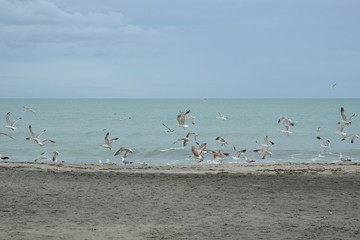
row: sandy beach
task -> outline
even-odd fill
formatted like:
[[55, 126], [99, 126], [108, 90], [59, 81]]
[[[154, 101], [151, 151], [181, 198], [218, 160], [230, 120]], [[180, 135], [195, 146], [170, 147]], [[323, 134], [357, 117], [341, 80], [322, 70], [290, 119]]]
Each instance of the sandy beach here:
[[0, 163], [0, 239], [236, 239], [360, 239], [360, 163], [301, 164], [289, 163], [274, 164], [270, 163], [186, 166], [170, 166], [142, 168], [125, 168], [121, 166], [81, 165], [61, 165], [25, 163]]

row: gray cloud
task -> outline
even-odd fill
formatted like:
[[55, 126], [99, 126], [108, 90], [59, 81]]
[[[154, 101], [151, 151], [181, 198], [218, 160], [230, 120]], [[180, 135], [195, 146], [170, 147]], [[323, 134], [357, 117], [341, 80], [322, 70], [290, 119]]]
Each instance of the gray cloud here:
[[129, 23], [124, 15], [120, 12], [105, 12], [107, 13], [95, 12], [82, 13], [78, 12], [68, 12], [60, 8], [54, 4], [44, 0], [27, 0], [23, 1], [17, 0], [13, 1], [7, 0], [0, 0], [0, 43], [7, 45], [26, 45], [34, 43], [40, 43], [84, 41], [92, 41], [100, 39], [118, 39], [127, 36], [135, 36], [145, 34], [148, 32], [140, 27]]

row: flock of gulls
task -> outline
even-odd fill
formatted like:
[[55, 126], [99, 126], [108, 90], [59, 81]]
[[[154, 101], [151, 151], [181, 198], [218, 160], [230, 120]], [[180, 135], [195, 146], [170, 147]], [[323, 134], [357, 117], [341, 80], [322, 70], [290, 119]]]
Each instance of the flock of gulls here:
[[[247, 149], [238, 150], [234, 145], [232, 154], [218, 150], [212, 150], [207, 148], [207, 143], [198, 143], [198, 133], [194, 132], [188, 132], [185, 136], [175, 140], [173, 144], [181, 143], [183, 147], [187, 146], [191, 139], [196, 143], [191, 146], [191, 150], [192, 158], [196, 159], [197, 164], [203, 162], [207, 154], [211, 155], [216, 162], [222, 163], [231, 155], [233, 160], [238, 160], [243, 159], [247, 162], [255, 162], [256, 160], [246, 156]], [[340, 114], [341, 118], [337, 123], [337, 129], [336, 134], [340, 135], [340, 140], [343, 141], [350, 139], [351, 144], [360, 136], [356, 134], [349, 134], [345, 132], [348, 126], [352, 125], [352, 120], [355, 116], [355, 113], [349, 116], [347, 116], [343, 107], [340, 107]], [[189, 126], [188, 120], [194, 126], [196, 117], [190, 114], [190, 110], [185, 112], [181, 111], [176, 117], [177, 123], [174, 127], [170, 127], [163, 123], [162, 124], [165, 128], [167, 132], [173, 132], [178, 128], [186, 130]], [[262, 143], [257, 142], [257, 148], [251, 151], [259, 154], [261, 159], [265, 159], [272, 156], [271, 148], [275, 143], [265, 136]], [[41, 137], [46, 133], [46, 129], [36, 133], [30, 124], [28, 127], [30, 135], [24, 139], [32, 141], [37, 145], [41, 147], [48, 143], [57, 143], [53, 140]], [[115, 152], [114, 156], [120, 156], [122, 162], [125, 166], [129, 164], [136, 164], [143, 167], [148, 166], [148, 162], [138, 161], [130, 161], [126, 158], [135, 151], [130, 148], [122, 146]], [[48, 161], [56, 163], [64, 162], [58, 159], [59, 151], [55, 150], [47, 150], [42, 152], [38, 158], [33, 161], [38, 162]], [[281, 116], [278, 120], [278, 124], [282, 125], [281, 132], [289, 136], [292, 134], [291, 128], [296, 125], [289, 117]], [[12, 119], [9, 111], [5, 117], [6, 124], [4, 128], [11, 132], [16, 130], [16, 124], [23, 118]], [[108, 131], [104, 137], [102, 147], [112, 150], [112, 143], [116, 141], [120, 138], [111, 138]], [[325, 152], [330, 148], [330, 140], [317, 135], [317, 139], [321, 142], [320, 146]], [[228, 142], [221, 136], [216, 136], [215, 141], [221, 146], [227, 146]], [[226, 116], [220, 112], [216, 115], [216, 119], [223, 121], [227, 120]], [[340, 152], [339, 153], [339, 161], [352, 161]], [[14, 140], [10, 133], [0, 130], [0, 134]], [[30, 113], [36, 114], [34, 110], [24, 105], [23, 110]], [[108, 159], [105, 161], [99, 160], [99, 164], [114, 164]], [[3, 156], [0, 154], [1, 160], [6, 160], [11, 159], [7, 156]], [[53, 157], [46, 157], [50, 152]]]

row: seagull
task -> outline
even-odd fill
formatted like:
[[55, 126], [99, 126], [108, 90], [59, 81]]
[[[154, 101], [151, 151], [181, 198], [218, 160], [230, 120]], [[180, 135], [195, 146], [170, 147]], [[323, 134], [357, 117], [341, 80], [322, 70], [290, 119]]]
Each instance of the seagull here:
[[338, 122], [337, 125], [338, 132], [337, 130], [336, 134], [339, 134], [343, 137], [347, 135], [344, 131], [346, 127], [348, 127], [350, 123], [344, 123], [342, 126], [340, 122]]
[[191, 149], [192, 150], [193, 156], [193, 157], [198, 159], [197, 161], [198, 163], [203, 161], [204, 160], [204, 156], [202, 155], [203, 151], [204, 150], [200, 147], [199, 149], [196, 149], [193, 145]]
[[0, 156], [1, 160], [6, 160], [10, 158], [6, 156], [2, 156], [0, 153]]
[[65, 161], [60, 161], [58, 158], [59, 152], [55, 150], [47, 150], [42, 153], [40, 154], [43, 155], [47, 153], [53, 153], [53, 158], [52, 156], [51, 160], [56, 163], [61, 163]]
[[9, 111], [6, 115], [6, 123], [5, 128], [12, 129], [10, 130], [14, 130], [16, 129], [15, 125], [18, 121], [22, 119], [23, 118], [19, 118], [16, 120], [11, 120], [10, 117], [10, 113]]
[[251, 162], [255, 162], [255, 160], [253, 159], [251, 159], [246, 156], [244, 156], [246, 162], [251, 163]]
[[333, 89], [337, 86], [337, 83], [332, 83], [334, 84], [329, 84], [329, 86], [332, 90]]
[[188, 111], [184, 113], [180, 111], [180, 115], [184, 114], [182, 115], [186, 118], [184, 119], [189, 119], [190, 118], [192, 122], [193, 126], [195, 123], [196, 117], [191, 115], [189, 115], [190, 111], [189, 109]]
[[207, 143], [204, 143], [200, 144], [197, 142], [195, 143], [199, 146], [199, 150], [201, 154], [204, 153], [208, 153], [208, 150], [206, 149]]
[[327, 140], [322, 138], [318, 136], [317, 139], [322, 141], [322, 144], [320, 145], [324, 150], [325, 152], [330, 146], [330, 140]]
[[344, 162], [349, 161], [351, 161], [351, 159], [344, 157], [340, 151], [339, 153], [339, 159]]
[[212, 151], [213, 154], [213, 158], [218, 161], [221, 162], [223, 162], [228, 155], [229, 157], [229, 153], [223, 153], [219, 150], [217, 151]]
[[220, 146], [226, 146], [227, 144], [227, 143], [222, 137], [218, 136], [218, 138], [217, 136], [215, 140], [220, 144], [222, 145]]
[[32, 128], [30, 124], [29, 126], [29, 130], [31, 134], [31, 137], [27, 137], [26, 140], [32, 140], [40, 146], [44, 146], [45, 145], [44, 142], [47, 142], [56, 143], [56, 142], [50, 139], [47, 139], [41, 140], [40, 137], [43, 133], [45, 133], [46, 130], [44, 129], [41, 133], [37, 134], [35, 134], [32, 130]]
[[256, 149], [252, 151], [255, 152], [260, 153], [258, 154], [264, 153], [263, 157], [262, 158], [262, 159], [266, 159], [267, 157], [271, 157], [272, 155], [272, 151], [271, 153], [268, 149], [264, 148], [258, 148], [260, 149]]
[[345, 111], [343, 107], [341, 107], [340, 111], [342, 119], [341, 121], [347, 124], [351, 124], [350, 120], [351, 122], [351, 119], [356, 115], [354, 114], [356, 113], [352, 114], [348, 119], [345, 113]]
[[118, 138], [109, 139], [109, 132], [107, 132], [104, 138], [104, 144], [102, 146], [105, 148], [107, 148], [111, 150], [112, 146], [112, 142], [118, 140]]
[[190, 126], [185, 124], [185, 120], [186, 118], [184, 114], [179, 114], [177, 117], [178, 124], [175, 126], [180, 127], [181, 127], [185, 129], [186, 128]]
[[124, 147], [120, 147], [115, 153], [114, 156], [116, 156], [122, 153], [123, 152], [125, 152], [122, 158], [125, 159], [129, 154], [133, 153], [133, 150], [129, 148]]
[[282, 122], [284, 124], [289, 125], [287, 124], [292, 124], [293, 127], [294, 123], [293, 125], [292, 120], [286, 117], [282, 116], [280, 116], [279, 120], [278, 118], [278, 123]]
[[267, 135], [266, 137], [265, 135], [264, 140], [264, 144], [259, 145], [260, 148], [268, 148], [272, 147], [275, 143], [269, 140]]
[[244, 149], [239, 151], [237, 151], [235, 146], [233, 147], [234, 151], [234, 155], [231, 157], [235, 160], [239, 160], [242, 154], [243, 154], [248, 150]]
[[43, 161], [52, 161], [52, 158], [48, 157], [44, 155], [43, 155], [38, 158], [34, 160], [34, 162]]
[[218, 114], [216, 117], [216, 119], [221, 120], [226, 120], [227, 118], [223, 113], [222, 115], [219, 111]]
[[4, 132], [0, 132], [0, 135], [2, 135], [6, 136], [15, 140], [15, 138], [14, 138], [8, 134]]
[[163, 123], [161, 124], [168, 129], [167, 132], [174, 132], [175, 129], [172, 129], [167, 126]]
[[26, 106], [23, 106], [23, 110], [26, 112], [31, 112], [35, 114], [36, 115], [35, 111], [32, 109]]
[[354, 143], [355, 139], [360, 137], [359, 135], [355, 134], [347, 134], [340, 140], [342, 141], [346, 140], [345, 139], [350, 137], [351, 139], [351, 143]]
[[284, 125], [284, 129], [281, 130], [281, 132], [287, 134], [288, 136], [293, 133], [290, 131], [290, 126], [294, 126], [294, 124], [293, 123], [289, 123]]
[[185, 147], [190, 139], [189, 139], [188, 135], [185, 137], [179, 138], [172, 144], [174, 144], [180, 141], [183, 141], [183, 146]]

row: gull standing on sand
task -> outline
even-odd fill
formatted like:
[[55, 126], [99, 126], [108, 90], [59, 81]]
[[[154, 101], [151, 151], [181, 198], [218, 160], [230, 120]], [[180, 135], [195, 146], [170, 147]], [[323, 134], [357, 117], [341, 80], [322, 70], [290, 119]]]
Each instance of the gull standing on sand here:
[[9, 111], [6, 115], [6, 123], [5, 128], [6, 128], [10, 129], [14, 131], [16, 129], [15, 125], [18, 121], [22, 119], [21, 117], [15, 120], [11, 120], [10, 117], [10, 113]]
[[53, 162], [58, 163], [62, 163], [65, 161], [60, 161], [58, 158], [59, 152], [55, 150], [47, 150], [42, 153], [40, 154], [43, 155], [47, 153], [53, 153], [53, 157], [51, 159]]
[[353, 114], [349, 117], [346, 116], [345, 111], [343, 107], [341, 107], [340, 112], [342, 119], [341, 121], [347, 124], [351, 124], [351, 120], [355, 115], [355, 113]]
[[112, 146], [112, 142], [118, 140], [118, 138], [115, 138], [109, 139], [109, 132], [107, 132], [104, 138], [104, 144], [102, 146], [105, 148], [107, 148], [111, 150]]
[[340, 140], [343, 141], [347, 138], [351, 138], [351, 143], [354, 143], [355, 139], [360, 137], [359, 135], [355, 134], [347, 134]]
[[2, 156], [0, 153], [0, 156], [1, 160], [6, 160], [10, 158], [6, 156]]
[[8, 134], [4, 132], [0, 132], [0, 135], [3, 135], [15, 140], [15, 138], [14, 138]]
[[339, 152], [339, 159], [344, 162], [345, 162], [351, 161], [352, 160], [348, 158], [344, 156], [343, 156], [341, 152]]
[[29, 125], [29, 129], [31, 136], [32, 137], [27, 137], [26, 140], [32, 140], [37, 144], [42, 147], [42, 146], [46, 145], [43, 143], [46, 142], [56, 143], [56, 142], [50, 139], [46, 139], [42, 140], [40, 138], [41, 135], [45, 133], [46, 130], [44, 129], [41, 133], [37, 134], [34, 133], [32, 129], [31, 125]]
[[318, 136], [317, 139], [322, 141], [322, 144], [320, 146], [324, 149], [322, 150], [327, 151], [330, 146], [330, 140], [327, 140], [322, 138]]
[[256, 161], [253, 159], [251, 159], [246, 156], [244, 156], [246, 162], [251, 163]]

